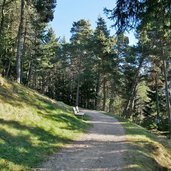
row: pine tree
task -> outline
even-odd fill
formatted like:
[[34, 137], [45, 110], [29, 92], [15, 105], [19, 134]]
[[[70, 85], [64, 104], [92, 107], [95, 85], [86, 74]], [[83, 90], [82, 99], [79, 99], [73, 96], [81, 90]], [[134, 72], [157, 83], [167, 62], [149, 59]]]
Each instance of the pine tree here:
[[86, 57], [89, 53], [88, 54], [89, 40], [91, 39], [92, 31], [90, 27], [90, 22], [82, 19], [77, 22], [74, 22], [72, 27], [71, 30], [72, 35], [70, 41], [71, 39], [72, 49], [72, 57], [71, 62], [73, 66], [73, 67], [76, 71], [76, 80], [77, 84], [76, 89], [76, 101], [75, 105], [77, 106], [79, 105], [80, 97], [81, 76], [81, 75], [84, 68], [84, 62], [86, 61]]
[[157, 113], [157, 103], [156, 105], [157, 97], [157, 92], [156, 87], [152, 87], [152, 85], [147, 92], [147, 97], [148, 95], [149, 100], [145, 102], [145, 107], [143, 112], [144, 118], [142, 124], [145, 127], [149, 129], [157, 129], [161, 131], [166, 131], [168, 130], [168, 126], [167, 119], [166, 110], [165, 99], [164, 94], [160, 93], [158, 94], [159, 106], [159, 113]]
[[96, 57], [96, 78], [97, 78], [96, 83], [96, 109], [100, 109], [100, 103], [101, 99], [100, 94], [100, 89], [101, 89], [100, 85], [102, 85], [102, 89], [103, 94], [102, 101], [102, 107], [101, 109], [105, 111], [106, 105], [107, 94], [106, 93], [106, 87], [108, 79], [107, 77], [109, 66], [109, 59], [111, 48], [110, 42], [111, 43], [109, 32], [105, 21], [102, 17], [99, 17], [97, 21], [97, 25], [95, 30], [94, 33], [94, 54]]
[[162, 62], [163, 64], [163, 70], [165, 82], [166, 102], [167, 106], [168, 120], [170, 128], [169, 129], [169, 137], [171, 137], [171, 107], [168, 86], [167, 64], [169, 59], [168, 57], [168, 53], [170, 49], [170, 39], [171, 35], [170, 28], [170, 22], [171, 12], [170, 14], [171, 2], [169, 1], [156, 1], [158, 0], [150, 1], [136, 1], [118, 0], [117, 3], [117, 7], [112, 10], [105, 9], [107, 10], [105, 10], [107, 14], [108, 14], [110, 19], [114, 20], [114, 26], [116, 26], [118, 33], [123, 32], [127, 30], [134, 29], [140, 33], [139, 35], [143, 37], [144, 41], [140, 43], [146, 44], [148, 41], [148, 45], [152, 45], [148, 48], [151, 49], [156, 49], [157, 51], [158, 56]]

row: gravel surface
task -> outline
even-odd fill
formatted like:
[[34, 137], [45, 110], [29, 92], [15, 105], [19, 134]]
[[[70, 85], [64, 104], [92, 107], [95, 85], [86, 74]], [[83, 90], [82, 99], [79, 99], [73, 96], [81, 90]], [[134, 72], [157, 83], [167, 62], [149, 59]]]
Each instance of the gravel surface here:
[[79, 140], [75, 141], [71, 144], [67, 145], [66, 147], [56, 154], [50, 157], [43, 164], [42, 162], [41, 168], [46, 168], [43, 170], [54, 171], [120, 171], [124, 170], [125, 164], [123, 159], [126, 154], [127, 149], [125, 137], [123, 128], [119, 122], [115, 118], [108, 116], [96, 111], [84, 110], [82, 111], [91, 117], [91, 121], [88, 121], [94, 125], [87, 133], [82, 135], [82, 136]]

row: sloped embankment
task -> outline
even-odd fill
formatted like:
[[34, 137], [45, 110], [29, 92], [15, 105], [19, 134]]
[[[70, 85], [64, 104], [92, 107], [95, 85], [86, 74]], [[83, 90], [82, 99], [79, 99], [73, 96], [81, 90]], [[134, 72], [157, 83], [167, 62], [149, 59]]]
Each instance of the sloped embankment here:
[[2, 85], [0, 85], [0, 168], [3, 170], [26, 170], [31, 168], [35, 166], [44, 159], [47, 155], [51, 154], [58, 149], [62, 147], [63, 144], [72, 140], [77, 137], [79, 133], [84, 131], [87, 127], [87, 125], [84, 121], [77, 118], [72, 114], [70, 105], [68, 106], [61, 102], [57, 102], [46, 97], [41, 95], [35, 91], [34, 91], [16, 83], [10, 82], [0, 77]]
[[170, 171], [171, 169], [171, 141], [166, 138], [157, 137], [157, 136], [151, 133], [145, 129], [141, 127], [117, 116], [114, 116], [120, 121], [124, 128], [125, 129], [128, 147], [128, 155], [124, 157], [127, 162], [127, 165], [126, 170], [137, 171]]

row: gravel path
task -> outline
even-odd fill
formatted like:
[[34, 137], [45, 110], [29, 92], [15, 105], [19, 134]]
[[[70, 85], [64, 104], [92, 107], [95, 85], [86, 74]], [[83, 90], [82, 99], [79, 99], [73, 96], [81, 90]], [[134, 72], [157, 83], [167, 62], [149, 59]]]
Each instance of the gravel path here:
[[124, 160], [123, 158], [126, 154], [127, 148], [123, 129], [119, 122], [114, 118], [100, 113], [96, 111], [84, 110], [85, 113], [91, 117], [91, 122], [94, 126], [85, 134], [78, 140], [72, 144], [68, 145], [62, 150], [58, 153], [50, 157], [47, 161], [43, 163], [41, 167], [51, 171], [120, 171], [124, 170], [125, 165], [124, 164]]

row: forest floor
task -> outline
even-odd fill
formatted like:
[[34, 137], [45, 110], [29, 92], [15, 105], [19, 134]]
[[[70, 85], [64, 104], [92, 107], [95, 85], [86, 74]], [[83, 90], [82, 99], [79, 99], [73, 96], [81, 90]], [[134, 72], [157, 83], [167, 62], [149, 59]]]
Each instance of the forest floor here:
[[118, 120], [113, 117], [105, 115], [99, 112], [95, 111], [83, 110], [87, 115], [91, 117], [91, 121], [88, 121], [93, 125], [86, 134], [85, 134], [78, 140], [73, 143], [68, 145], [58, 153], [50, 157], [43, 164], [42, 162], [41, 168], [45, 168], [48, 170], [57, 171], [55, 170], [72, 171], [80, 171], [84, 170], [91, 171], [89, 170], [107, 171], [112, 170], [117, 171], [126, 170], [126, 165], [123, 158], [127, 156], [127, 148], [126, 139], [123, 127], [118, 121]]

